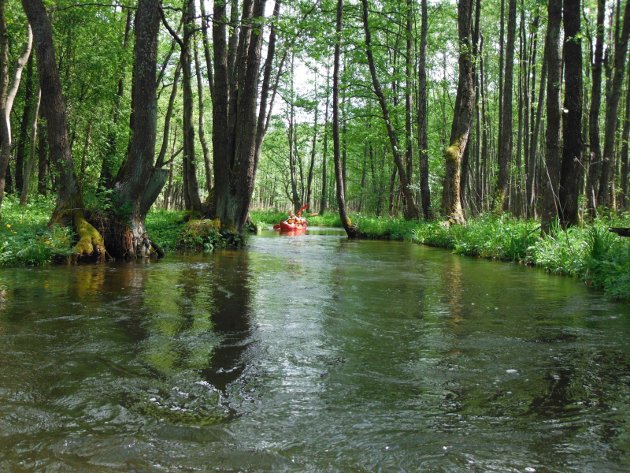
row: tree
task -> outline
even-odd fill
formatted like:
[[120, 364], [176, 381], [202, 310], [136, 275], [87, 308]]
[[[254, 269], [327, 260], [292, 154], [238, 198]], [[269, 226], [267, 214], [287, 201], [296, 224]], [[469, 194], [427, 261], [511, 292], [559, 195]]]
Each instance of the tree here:
[[613, 166], [615, 150], [615, 138], [618, 127], [618, 114], [627, 59], [628, 42], [630, 37], [630, 2], [626, 2], [622, 28], [615, 41], [614, 60], [614, 72], [610, 97], [606, 104], [605, 127], [603, 157], [598, 197], [598, 204], [607, 207], [610, 201], [609, 197], [610, 193], [609, 185]]
[[[117, 176], [112, 200], [116, 210], [110, 220], [102, 224], [102, 230], [107, 236], [107, 249], [116, 256], [146, 255], [152, 246], [144, 227], [144, 220], [151, 205], [159, 193], [166, 178], [166, 173], [153, 168], [157, 117], [156, 110], [156, 62], [159, 26], [159, 6], [157, 0], [139, 0], [135, 26], [134, 67], [132, 95], [135, 104], [132, 123], [133, 134], [129, 154]], [[42, 109], [48, 125], [47, 130], [51, 160], [55, 164], [58, 177], [58, 189], [57, 202], [50, 224], [72, 225], [80, 238], [75, 248], [79, 256], [96, 256], [98, 260], [104, 260], [106, 252], [106, 243], [101, 233], [85, 219], [82, 189], [77, 179], [68, 138], [67, 114], [58, 70], [56, 64], [49, 17], [41, 0], [23, 0], [23, 6], [34, 29], [39, 81], [42, 92]]]
[[22, 4], [34, 32], [38, 74], [42, 95], [42, 107], [48, 126], [48, 137], [51, 160], [55, 165], [58, 176], [58, 186], [57, 203], [51, 219], [51, 224], [72, 225], [80, 238], [75, 248], [78, 254], [90, 256], [94, 254], [101, 260], [105, 258], [104, 240], [98, 231], [85, 220], [83, 194], [74, 172], [74, 165], [68, 139], [67, 117], [61, 82], [56, 64], [50, 20], [42, 0], [23, 0]]
[[20, 82], [23, 69], [29, 58], [32, 46], [33, 38], [31, 24], [27, 24], [27, 38], [22, 53], [18, 59], [14, 69], [13, 77], [9, 88], [9, 45], [6, 20], [5, 17], [5, 4], [4, 0], [0, 0], [0, 139], [1, 143], [0, 152], [0, 206], [1, 208], [5, 187], [5, 177], [10, 157], [12, 138], [10, 116], [18, 89]]
[[166, 170], [153, 167], [155, 153], [156, 131], [157, 126], [156, 73], [158, 38], [160, 18], [160, 8], [157, 0], [139, 0], [135, 24], [135, 35], [132, 96], [134, 107], [132, 127], [133, 132], [129, 155], [118, 174], [114, 186], [114, 200], [116, 211], [111, 225], [114, 231], [107, 248], [117, 256], [147, 256], [153, 248], [162, 253], [149, 238], [145, 225], [146, 216], [151, 206], [160, 193], [169, 174]]
[[428, 15], [427, 0], [421, 0], [421, 40], [418, 64], [418, 107], [417, 114], [418, 124], [417, 128], [420, 178], [420, 187], [422, 207], [424, 217], [427, 221], [431, 218], [430, 211], [430, 200], [429, 175], [428, 142], [427, 127], [428, 123], [427, 110], [427, 83], [426, 64], [428, 33]]
[[545, 184], [543, 188], [543, 204], [541, 219], [542, 229], [546, 234], [550, 229], [552, 224], [558, 216], [558, 188], [560, 176], [560, 168], [561, 110], [560, 104], [561, 90], [561, 72], [560, 27], [562, 19], [562, 0], [549, 0], [548, 7], [548, 23], [545, 49], [548, 72], [546, 109], [547, 115], [546, 144], [546, 163], [545, 172], [543, 177]]
[[474, 108], [474, 80], [471, 35], [473, 0], [459, 0], [458, 7], [459, 60], [458, 86], [450, 138], [450, 144], [444, 153], [446, 170], [443, 187], [442, 210], [444, 216], [454, 223], [461, 224], [466, 223], [462, 210], [460, 194], [460, 167], [463, 154], [467, 145], [472, 123]]
[[595, 51], [591, 67], [592, 73], [591, 106], [589, 113], [589, 130], [590, 160], [587, 179], [586, 197], [591, 213], [594, 213], [597, 206], [597, 197], [599, 180], [601, 169], [601, 160], [602, 156], [601, 151], [600, 136], [599, 115], [601, 103], [601, 84], [605, 29], [604, 25], [605, 13], [605, 0], [598, 0]]
[[[343, 176], [341, 162], [341, 154], [339, 104], [340, 75], [341, 35], [343, 19], [343, 0], [337, 0], [336, 19], [335, 40], [333, 74], [333, 92], [332, 109], [333, 117], [332, 121], [333, 133], [333, 149], [337, 195], [340, 219], [348, 237], [353, 238], [357, 236], [357, 231], [347, 214], [345, 198], [345, 191], [343, 183]], [[366, 0], [362, 0], [364, 5], [364, 12], [367, 9]], [[367, 22], [366, 13], [364, 17]]]
[[[259, 156], [258, 147], [262, 144], [265, 128], [263, 123], [266, 109], [266, 96], [269, 90], [270, 69], [265, 68], [263, 87], [259, 90], [259, 71], [263, 34], [265, 0], [244, 0], [241, 24], [237, 47], [235, 39], [228, 50], [226, 2], [214, 1], [213, 45], [214, 55], [213, 135], [215, 187], [214, 202], [214, 215], [220, 219], [222, 230], [238, 235], [243, 233], [253, 190]], [[260, 114], [257, 122], [256, 111], [259, 94], [261, 99]], [[235, 54], [234, 69], [229, 68], [230, 54]], [[272, 60], [274, 52], [269, 47], [267, 61]], [[229, 99], [236, 94], [236, 100]], [[279, 1], [275, 6], [279, 10]]]
[[578, 206], [580, 169], [582, 165], [581, 158], [583, 143], [581, 135], [582, 127], [582, 72], [582, 53], [580, 33], [581, 11], [581, 1], [567, 1], [564, 6], [564, 13], [563, 18], [565, 35], [564, 44], [565, 72], [565, 87], [563, 129], [563, 144], [559, 196], [560, 221], [563, 226], [574, 225], [579, 221]]
[[365, 42], [367, 59], [372, 80], [373, 89], [381, 108], [382, 117], [386, 127], [391, 149], [398, 174], [400, 179], [401, 189], [405, 199], [405, 219], [410, 220], [419, 217], [413, 193], [409, 186], [409, 179], [404, 165], [400, 147], [392, 122], [388, 105], [385, 99], [376, 71], [372, 49], [371, 33], [368, 16], [368, 5], [367, 0], [362, 0], [363, 10], [363, 23], [365, 35]]
[[502, 212], [507, 192], [509, 177], [509, 173], [512, 156], [512, 128], [513, 122], [512, 103], [513, 81], [514, 58], [516, 23], [516, 0], [509, 0], [508, 29], [506, 51], [505, 74], [505, 80], [503, 91], [501, 125], [501, 137], [500, 137], [498, 158], [499, 166], [499, 172], [496, 185], [494, 211], [498, 213]]

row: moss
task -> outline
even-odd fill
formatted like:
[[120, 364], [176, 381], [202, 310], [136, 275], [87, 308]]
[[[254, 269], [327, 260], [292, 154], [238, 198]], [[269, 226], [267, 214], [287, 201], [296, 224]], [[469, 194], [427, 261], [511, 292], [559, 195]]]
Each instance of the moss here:
[[219, 232], [221, 227], [221, 223], [220, 219], [216, 219], [212, 220], [208, 219], [203, 219], [201, 220], [191, 220], [186, 223], [182, 229], [181, 246], [191, 248], [204, 248], [208, 244], [212, 244], [213, 247], [215, 242], [219, 237]]
[[459, 163], [460, 147], [461, 143], [464, 137], [461, 136], [456, 139], [454, 143], [447, 148], [444, 155], [447, 162], [450, 161], [454, 163]]
[[86, 220], [81, 210], [74, 210], [73, 215], [73, 221], [75, 229], [79, 237], [79, 241], [75, 246], [76, 253], [79, 255], [85, 255], [92, 256], [96, 250], [98, 255], [104, 254], [105, 247], [103, 238], [99, 232]]

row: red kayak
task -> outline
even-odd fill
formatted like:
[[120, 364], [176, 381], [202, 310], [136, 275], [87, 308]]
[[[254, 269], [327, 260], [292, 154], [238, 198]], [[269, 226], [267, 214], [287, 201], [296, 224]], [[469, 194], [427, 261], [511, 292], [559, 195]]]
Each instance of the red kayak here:
[[282, 231], [288, 231], [292, 232], [305, 231], [307, 227], [307, 223], [299, 225], [295, 224], [290, 224], [285, 221], [281, 221], [279, 225], [279, 229]]

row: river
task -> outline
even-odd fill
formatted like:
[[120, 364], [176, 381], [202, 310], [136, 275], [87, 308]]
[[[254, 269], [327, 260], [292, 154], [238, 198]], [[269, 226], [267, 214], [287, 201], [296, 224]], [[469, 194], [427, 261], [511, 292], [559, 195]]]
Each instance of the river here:
[[310, 229], [307, 235], [285, 236], [269, 230], [252, 237], [247, 250], [171, 254], [161, 261], [0, 270], [0, 282], [6, 291], [0, 296], [0, 471], [108, 471], [469, 472], [630, 472], [630, 305], [614, 302], [576, 281], [519, 265], [461, 257], [442, 250], [401, 242], [349, 241], [337, 230]]

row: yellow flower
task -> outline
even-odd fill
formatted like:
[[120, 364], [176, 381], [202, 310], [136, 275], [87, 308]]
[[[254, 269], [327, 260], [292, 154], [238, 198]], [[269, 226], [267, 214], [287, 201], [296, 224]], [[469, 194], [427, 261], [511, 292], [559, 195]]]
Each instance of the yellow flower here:
[[49, 245], [50, 243], [51, 242], [47, 240], [45, 243], [45, 244]]
[[11, 225], [9, 224], [6, 225], [7, 228], [11, 228]]
[[17, 234], [17, 232], [16, 231], [12, 231], [13, 234]]

